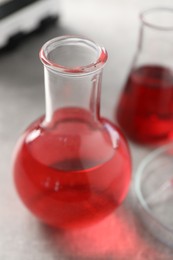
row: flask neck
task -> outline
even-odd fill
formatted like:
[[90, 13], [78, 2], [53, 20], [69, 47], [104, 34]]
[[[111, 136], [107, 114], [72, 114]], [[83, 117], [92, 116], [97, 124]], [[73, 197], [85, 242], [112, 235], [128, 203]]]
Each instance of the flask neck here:
[[40, 52], [40, 58], [44, 66], [45, 84], [46, 108], [46, 115], [43, 124], [45, 126], [54, 124], [57, 113], [58, 110], [67, 109], [80, 109], [89, 112], [95, 119], [99, 119], [100, 99], [100, 91], [103, 68], [107, 59], [107, 53], [105, 49], [87, 38], [67, 35], [55, 38], [47, 42], [42, 48]]
[[172, 66], [173, 45], [172, 46], [173, 38], [173, 9], [163, 8], [153, 8], [143, 12], [140, 17], [141, 21], [141, 25], [138, 49], [137, 55], [138, 63], [143, 63], [160, 65], [161, 64], [167, 66]]
[[155, 29], [145, 25], [146, 24], [142, 24], [140, 31], [139, 44], [139, 51], [144, 52], [148, 52], [149, 55], [157, 53], [158, 54], [164, 52], [165, 55], [165, 52], [170, 52], [170, 49], [173, 49], [172, 45], [173, 37], [173, 29], [172, 32]]
[[80, 109], [88, 112], [93, 116], [95, 120], [99, 120], [100, 106], [100, 95], [102, 76], [102, 69], [90, 74], [83, 76], [78, 77], [74, 77], [66, 75], [62, 75], [44, 66], [45, 90], [46, 112], [45, 116], [44, 126], [48, 126], [52, 124], [55, 120], [57, 111], [61, 109]]

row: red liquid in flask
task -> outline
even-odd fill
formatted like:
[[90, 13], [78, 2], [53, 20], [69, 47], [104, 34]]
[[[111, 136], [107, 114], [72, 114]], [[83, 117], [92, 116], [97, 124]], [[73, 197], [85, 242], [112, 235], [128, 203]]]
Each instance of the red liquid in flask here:
[[134, 70], [133, 70], [128, 80], [124, 91], [119, 103], [117, 114], [117, 118], [120, 125], [131, 139], [137, 142], [145, 144], [158, 144], [166, 142], [173, 138], [173, 71], [160, 66], [144, 66]]
[[104, 119], [101, 123], [94, 120], [90, 113], [83, 109], [74, 108], [70, 109], [67, 108], [56, 111], [52, 128], [45, 128], [41, 127], [41, 119], [37, 121], [28, 128], [18, 144], [14, 167], [16, 187], [20, 196], [27, 207], [38, 217], [44, 222], [53, 226], [60, 228], [67, 228], [80, 227], [102, 219], [110, 213], [123, 201], [128, 189], [130, 178], [130, 161], [128, 148], [124, 139], [118, 131], [110, 122]]

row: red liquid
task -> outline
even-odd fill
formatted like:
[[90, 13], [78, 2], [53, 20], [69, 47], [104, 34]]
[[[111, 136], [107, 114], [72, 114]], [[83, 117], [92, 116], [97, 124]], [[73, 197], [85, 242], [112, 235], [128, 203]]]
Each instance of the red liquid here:
[[110, 213], [123, 201], [128, 189], [130, 178], [130, 163], [129, 152], [125, 141], [118, 131], [105, 119], [102, 123], [93, 121], [93, 117], [86, 111], [81, 109], [74, 108], [72, 109], [63, 109], [56, 112], [53, 127], [45, 129], [40, 126], [41, 119], [36, 122], [29, 127], [19, 142], [15, 156], [14, 168], [15, 178], [15, 182], [19, 195], [27, 207], [39, 218], [46, 223], [57, 227], [64, 228], [78, 227], [90, 224], [105, 217]]
[[159, 66], [145, 66], [137, 69], [132, 72], [128, 80], [124, 91], [119, 103], [117, 114], [117, 118], [120, 125], [124, 130], [127, 135], [133, 140], [140, 143], [147, 144], [158, 144], [166, 142], [173, 139], [173, 71]]

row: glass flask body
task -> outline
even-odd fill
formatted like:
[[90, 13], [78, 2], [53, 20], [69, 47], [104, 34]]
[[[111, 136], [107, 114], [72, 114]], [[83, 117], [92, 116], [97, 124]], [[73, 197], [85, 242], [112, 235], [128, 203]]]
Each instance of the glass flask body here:
[[145, 145], [158, 145], [169, 141], [173, 139], [173, 62], [172, 58], [173, 52], [173, 10], [165, 8], [155, 8], [146, 11], [141, 14], [141, 20], [142, 24], [141, 28], [138, 48], [131, 71], [129, 75], [123, 92], [120, 98], [117, 111], [117, 118], [120, 125], [127, 135], [130, 138], [134, 141]]
[[46, 43], [41, 50], [40, 57], [44, 65], [46, 106], [46, 115], [37, 120], [29, 126], [18, 142], [15, 153], [14, 166], [14, 177], [17, 190], [21, 198], [30, 211], [38, 217], [42, 221], [58, 228], [71, 228], [84, 226], [100, 220], [112, 212], [124, 199], [128, 189], [130, 178], [130, 170], [131, 166], [129, 152], [125, 139], [116, 127], [107, 120], [100, 118], [99, 112], [101, 79], [103, 67], [107, 58], [107, 54], [104, 48], [98, 46], [90, 40], [73, 36], [62, 36], [54, 39]]

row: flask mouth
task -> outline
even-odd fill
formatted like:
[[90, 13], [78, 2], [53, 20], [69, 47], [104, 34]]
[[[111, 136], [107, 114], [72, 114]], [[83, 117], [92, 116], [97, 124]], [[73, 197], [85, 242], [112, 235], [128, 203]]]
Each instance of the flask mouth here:
[[151, 28], [165, 31], [172, 30], [173, 30], [173, 8], [162, 7], [159, 7], [155, 8], [151, 8], [144, 11], [140, 14], [140, 18], [143, 24]]
[[64, 36], [56, 37], [45, 43], [41, 49], [39, 54], [41, 62], [49, 69], [62, 74], [67, 74], [72, 76], [76, 76], [88, 74], [93, 73], [103, 68], [107, 60], [108, 56], [107, 52], [105, 48], [97, 44], [91, 40], [86, 38], [73, 35], [66, 35]]

